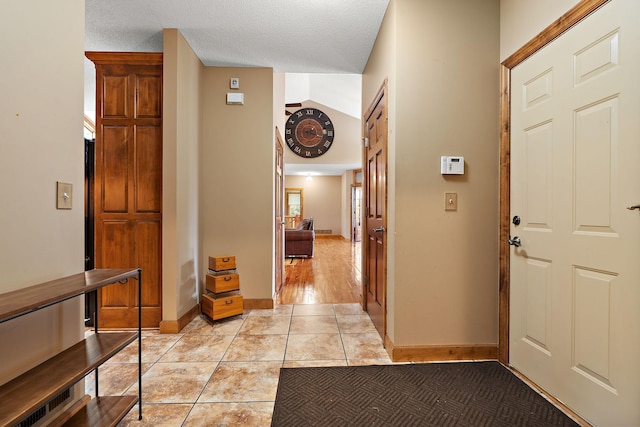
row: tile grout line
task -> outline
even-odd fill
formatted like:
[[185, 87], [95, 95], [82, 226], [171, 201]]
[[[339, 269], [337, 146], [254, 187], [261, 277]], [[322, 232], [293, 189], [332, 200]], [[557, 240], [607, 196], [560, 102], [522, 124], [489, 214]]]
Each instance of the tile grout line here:
[[346, 366], [349, 366], [349, 361], [345, 345], [344, 344], [342, 329], [341, 328], [337, 318], [337, 314], [335, 311], [335, 305], [332, 305], [334, 311], [335, 319], [338, 330], [340, 340], [345, 357], [344, 359], [345, 361]]
[[[241, 315], [242, 323], [234, 334], [232, 339], [226, 349], [223, 353], [220, 358], [217, 362], [211, 374], [198, 394], [190, 409], [188, 414], [184, 421], [186, 422], [188, 416], [192, 411], [195, 406], [202, 395], [207, 386], [212, 379], [219, 367], [232, 344], [238, 335], [247, 318], [248, 318], [251, 312], [250, 310], [245, 318], [244, 313]], [[215, 331], [217, 325], [212, 322], [212, 332]], [[208, 323], [206, 319], [204, 320]], [[217, 334], [212, 334], [213, 336]]]
[[[288, 347], [289, 342], [289, 338], [291, 334], [291, 327], [293, 319], [293, 313], [295, 309], [295, 305], [294, 303], [289, 316], [289, 325], [287, 331], [287, 337], [285, 341], [285, 346], [283, 354], [282, 361], [280, 368], [281, 369], [284, 367], [286, 359], [286, 355]], [[278, 378], [278, 385], [279, 383], [279, 376]]]

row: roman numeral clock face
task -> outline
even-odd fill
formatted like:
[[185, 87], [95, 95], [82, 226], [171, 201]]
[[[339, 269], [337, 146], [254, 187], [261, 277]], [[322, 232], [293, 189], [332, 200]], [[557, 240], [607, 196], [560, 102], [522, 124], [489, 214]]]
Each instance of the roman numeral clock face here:
[[303, 108], [293, 113], [286, 122], [285, 131], [285, 139], [289, 148], [300, 157], [309, 158], [319, 157], [328, 151], [332, 144], [334, 139], [334, 127], [328, 116], [318, 109], [312, 108]]

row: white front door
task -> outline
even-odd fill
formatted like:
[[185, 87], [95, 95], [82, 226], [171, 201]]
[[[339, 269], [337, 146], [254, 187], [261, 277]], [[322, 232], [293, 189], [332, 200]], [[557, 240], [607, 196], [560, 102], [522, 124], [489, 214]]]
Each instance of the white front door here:
[[511, 70], [511, 217], [519, 216], [511, 225], [510, 364], [587, 420], [598, 426], [640, 426], [640, 211], [626, 208], [640, 203], [640, 19], [640, 0], [612, 0], [533, 56]]

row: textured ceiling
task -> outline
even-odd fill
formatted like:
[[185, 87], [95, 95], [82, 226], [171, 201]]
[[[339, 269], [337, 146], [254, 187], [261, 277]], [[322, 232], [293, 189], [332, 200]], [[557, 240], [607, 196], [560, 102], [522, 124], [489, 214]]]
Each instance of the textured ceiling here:
[[[287, 85], [285, 96], [288, 102], [299, 102], [313, 100], [355, 117], [360, 117], [360, 76], [354, 84], [354, 77], [347, 74], [360, 74], [364, 69], [390, 0], [317, 0], [313, 1], [293, 0], [85, 0], [85, 51], [161, 52], [163, 48], [162, 28], [177, 28], [205, 66], [258, 67], [271, 67], [277, 72], [292, 73], [324, 73], [306, 78], [306, 85]], [[345, 170], [359, 167], [361, 159], [357, 156], [352, 159], [343, 159], [341, 164], [309, 164], [302, 159], [292, 159], [286, 166], [287, 173], [296, 174], [340, 175]], [[95, 120], [95, 72], [93, 64], [85, 59], [85, 114]]]
[[86, 28], [85, 49], [108, 51], [162, 51], [162, 28], [178, 28], [205, 66], [231, 66], [272, 67], [277, 72], [318, 73], [361, 73], [367, 61], [388, 4], [389, 0], [177, 0], [86, 0]]

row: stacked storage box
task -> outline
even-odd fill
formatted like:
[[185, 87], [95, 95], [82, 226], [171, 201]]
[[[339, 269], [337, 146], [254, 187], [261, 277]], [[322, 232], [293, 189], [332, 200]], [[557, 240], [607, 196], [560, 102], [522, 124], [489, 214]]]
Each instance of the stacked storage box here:
[[243, 314], [243, 298], [239, 291], [240, 287], [239, 280], [239, 276], [236, 271], [235, 256], [209, 256], [209, 272], [206, 276], [206, 292], [202, 295], [201, 308], [202, 313], [212, 320], [217, 320], [237, 315]]

